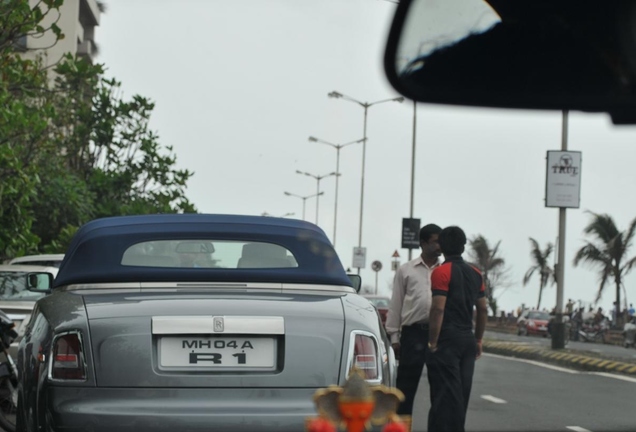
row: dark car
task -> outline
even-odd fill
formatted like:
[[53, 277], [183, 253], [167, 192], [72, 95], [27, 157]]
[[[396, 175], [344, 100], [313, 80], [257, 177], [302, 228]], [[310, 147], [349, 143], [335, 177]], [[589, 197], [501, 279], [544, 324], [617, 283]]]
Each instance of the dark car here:
[[19, 349], [18, 430], [112, 431], [302, 431], [306, 417], [316, 415], [312, 397], [318, 388], [344, 384], [351, 367], [361, 368], [368, 383], [392, 385], [395, 379], [395, 361], [374, 307], [368, 300], [358, 295], [325, 233], [315, 225], [298, 220], [243, 216], [183, 214], [110, 218], [93, 221], [80, 228], [69, 247], [49, 295], [39, 300]]
[[378, 295], [364, 294], [364, 297], [368, 299], [375, 307], [380, 315], [381, 321], [383, 326], [386, 325], [386, 320], [389, 308], [390, 302], [390, 298], [386, 296]]

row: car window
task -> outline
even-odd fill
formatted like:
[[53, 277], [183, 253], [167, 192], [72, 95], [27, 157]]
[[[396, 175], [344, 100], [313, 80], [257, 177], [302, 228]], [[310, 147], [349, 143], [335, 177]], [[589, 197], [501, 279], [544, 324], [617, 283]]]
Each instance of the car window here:
[[[0, 272], [0, 300], [16, 301], [27, 300], [35, 300], [43, 296], [43, 294], [32, 292], [27, 289], [27, 273], [23, 272]], [[37, 280], [43, 284], [42, 287], [46, 287], [47, 280]]]
[[20, 260], [18, 261], [14, 261], [9, 264], [14, 265], [30, 265], [41, 266], [54, 267], [59, 268], [61, 263], [61, 261], [55, 260]]
[[389, 300], [385, 298], [369, 298], [370, 302], [376, 307], [381, 308], [388, 308], [389, 306]]
[[224, 240], [194, 239], [193, 240], [169, 241], [154, 241], [138, 243], [128, 248], [123, 255], [121, 264], [125, 266], [159, 267], [170, 268], [205, 268], [234, 269], [267, 268], [289, 268], [298, 267], [298, 263], [292, 253], [284, 247], [271, 243]]

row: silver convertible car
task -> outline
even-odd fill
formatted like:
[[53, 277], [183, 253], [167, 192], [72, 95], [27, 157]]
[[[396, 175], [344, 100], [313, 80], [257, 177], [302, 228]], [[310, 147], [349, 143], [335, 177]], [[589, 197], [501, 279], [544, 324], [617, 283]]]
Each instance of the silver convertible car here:
[[73, 238], [48, 295], [38, 301], [18, 352], [19, 371], [17, 431], [277, 431], [303, 431], [305, 418], [316, 414], [312, 398], [317, 389], [334, 384], [343, 385], [352, 366], [362, 370], [368, 383], [392, 386], [395, 378], [395, 360], [375, 307], [358, 293], [325, 234], [319, 227], [304, 221], [264, 217], [189, 214], [137, 216], [100, 219], [84, 225]]

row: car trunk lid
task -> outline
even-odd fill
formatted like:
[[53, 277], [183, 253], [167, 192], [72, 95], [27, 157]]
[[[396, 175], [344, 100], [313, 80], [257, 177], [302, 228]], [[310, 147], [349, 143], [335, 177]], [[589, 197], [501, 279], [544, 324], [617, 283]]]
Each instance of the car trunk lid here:
[[89, 294], [84, 296], [90, 327], [90, 342], [97, 386], [103, 387], [321, 387], [338, 382], [343, 349], [344, 315], [339, 293], [267, 293], [194, 292], [132, 293], [125, 295], [118, 293]]

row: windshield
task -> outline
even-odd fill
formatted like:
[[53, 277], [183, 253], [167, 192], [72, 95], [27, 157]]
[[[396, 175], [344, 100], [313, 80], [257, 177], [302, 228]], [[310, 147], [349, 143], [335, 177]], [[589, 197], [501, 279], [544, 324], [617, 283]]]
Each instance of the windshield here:
[[530, 312], [528, 315], [528, 319], [543, 320], [548, 320], [550, 319], [550, 315], [548, 313], [538, 312]]
[[[0, 272], [0, 300], [5, 301], [25, 301], [36, 300], [44, 295], [42, 294], [28, 291], [27, 286], [27, 273], [21, 272]], [[45, 290], [48, 286], [48, 279], [42, 275], [38, 279], [38, 287]]]

